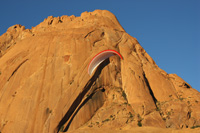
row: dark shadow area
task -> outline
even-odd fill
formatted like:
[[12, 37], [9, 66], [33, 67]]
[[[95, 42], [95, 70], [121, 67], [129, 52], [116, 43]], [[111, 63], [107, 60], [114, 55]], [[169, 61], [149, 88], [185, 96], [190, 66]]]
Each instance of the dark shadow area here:
[[[64, 129], [65, 133], [67, 131], [73, 119], [78, 112], [85, 103], [92, 97], [93, 93], [83, 101], [83, 102], [79, 107], [79, 105], [84, 97], [90, 89], [92, 85], [97, 79], [101, 73], [101, 72], [105, 66], [106, 66], [110, 63], [109, 58], [107, 59], [100, 64], [97, 68], [94, 74], [86, 84], [83, 89], [83, 90], [77, 97], [74, 101], [65, 115], [61, 120], [58, 125], [57, 128], [57, 133], [59, 132], [62, 127], [63, 129], [64, 124], [67, 122], [68, 122], [67, 126]], [[76, 111], [74, 114], [75, 109]], [[71, 120], [70, 118], [71, 116]]]
[[149, 83], [148, 79], [146, 77], [145, 73], [143, 73], [144, 78], [148, 88], [149, 88], [150, 95], [151, 95], [156, 106], [157, 108], [156, 102], [157, 104], [157, 99], [156, 99], [150, 86]]
[[187, 88], [191, 88], [190, 85], [189, 85], [186, 83], [185, 82], [183, 86]]
[[74, 118], [79, 111], [88, 101], [88, 100], [92, 98], [92, 96], [96, 93], [93, 93], [89, 95], [81, 104], [75, 112], [71, 118], [67, 125], [63, 131], [66, 132], [69, 128]]

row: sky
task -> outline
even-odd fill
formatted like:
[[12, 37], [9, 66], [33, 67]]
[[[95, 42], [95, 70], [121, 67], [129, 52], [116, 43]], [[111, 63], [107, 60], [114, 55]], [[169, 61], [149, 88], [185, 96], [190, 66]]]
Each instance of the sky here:
[[36, 26], [49, 16], [53, 16], [56, 17], [64, 15], [72, 16], [70, 15], [80, 16], [82, 12], [86, 11], [90, 12], [96, 9], [108, 10], [114, 14], [126, 32], [137, 39], [141, 45], [154, 60], [159, 67], [168, 73], [175, 73], [200, 92], [200, 7], [200, 0], [122, 0], [57, 0], [36, 0], [32, 1], [28, 0], [2, 0], [0, 3], [0, 35], [6, 32], [9, 27], [16, 24], [20, 24], [29, 29]]

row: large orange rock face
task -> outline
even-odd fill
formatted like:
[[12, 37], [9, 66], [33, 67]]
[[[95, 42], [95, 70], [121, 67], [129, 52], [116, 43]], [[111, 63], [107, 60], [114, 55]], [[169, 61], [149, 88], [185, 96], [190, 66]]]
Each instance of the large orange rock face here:
[[[162, 128], [177, 128], [175, 129], [187, 128], [200, 125], [200, 93], [194, 89], [187, 83], [175, 74], [168, 74], [157, 66], [153, 60], [140, 45], [137, 40], [126, 33], [119, 23], [114, 15], [108, 11], [97, 10], [93, 12], [83, 12], [80, 17], [70, 16], [64, 16], [55, 18], [51, 16], [44, 20], [45, 21], [29, 30], [20, 25], [16, 25], [9, 28], [7, 32], [0, 37], [0, 131], [14, 133], [29, 132], [42, 133], [75, 130], [80, 127], [84, 128], [106, 128], [126, 130], [139, 126], [150, 126]], [[111, 57], [100, 65], [91, 77], [87, 74], [87, 67], [91, 59], [99, 52], [108, 49], [112, 49], [122, 53], [123, 60], [116, 56]]]

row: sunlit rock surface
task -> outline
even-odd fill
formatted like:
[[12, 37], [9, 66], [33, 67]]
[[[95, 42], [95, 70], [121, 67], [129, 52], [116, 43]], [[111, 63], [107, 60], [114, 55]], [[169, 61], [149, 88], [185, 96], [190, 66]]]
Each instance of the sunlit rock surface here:
[[[126, 33], [114, 15], [108, 11], [104, 10], [96, 10], [93, 12], [83, 12], [80, 17], [70, 16], [54, 17], [50, 16], [37, 26], [30, 29], [25, 29], [25, 27], [20, 25], [15, 25], [9, 28], [0, 38], [0, 131], [3, 133], [20, 133], [25, 132], [42, 133], [46, 133], [62, 131], [77, 132], [107, 132], [129, 132], [136, 131], [141, 132], [147, 130], [154, 132], [169, 132], [181, 130], [185, 132], [199, 131], [198, 128], [200, 124], [200, 93], [194, 89], [186, 82], [175, 74], [169, 74], [160, 69], [135, 38]], [[107, 49], [112, 49], [118, 51], [123, 57], [123, 61], [117, 56], [113, 56], [106, 60], [98, 67], [93, 75], [89, 76], [87, 72], [87, 68], [90, 61], [96, 54]], [[194, 129], [185, 129], [187, 128], [196, 128]]]

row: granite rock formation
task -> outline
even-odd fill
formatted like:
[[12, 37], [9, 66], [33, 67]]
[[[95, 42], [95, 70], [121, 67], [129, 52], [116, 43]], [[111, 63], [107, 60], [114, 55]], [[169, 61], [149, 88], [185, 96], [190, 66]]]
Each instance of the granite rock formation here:
[[[84, 129], [89, 132], [98, 131], [96, 132], [108, 131], [123, 132], [145, 130], [160, 131], [165, 132], [180, 129], [190, 132], [200, 130], [191, 128], [199, 127], [200, 123], [200, 93], [181, 78], [175, 74], [168, 74], [164, 70], [160, 69], [135, 38], [126, 33], [114, 15], [108, 11], [104, 10], [96, 10], [93, 12], [83, 12], [80, 17], [70, 16], [54, 17], [50, 16], [37, 26], [30, 29], [25, 29], [25, 27], [20, 25], [15, 25], [9, 28], [0, 38], [0, 131], [3, 133], [19, 133], [26, 132], [43, 133], [68, 131], [75, 132], [83, 132]], [[113, 56], [103, 62], [96, 70], [94, 74], [90, 77], [87, 72], [87, 66], [91, 59], [99, 52], [108, 49], [112, 49], [121, 53], [124, 59], [122, 61], [118, 56]]]

